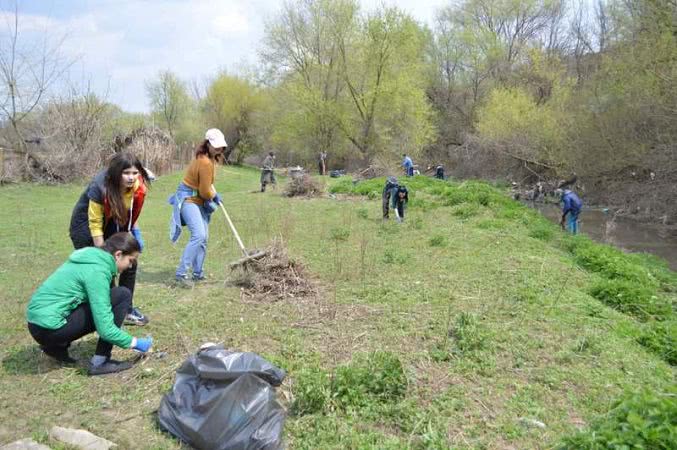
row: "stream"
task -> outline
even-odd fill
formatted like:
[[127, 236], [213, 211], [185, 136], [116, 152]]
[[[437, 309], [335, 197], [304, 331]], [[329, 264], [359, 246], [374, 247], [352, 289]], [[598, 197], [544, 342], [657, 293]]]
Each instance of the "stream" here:
[[[614, 218], [612, 213], [597, 209], [584, 209], [579, 216], [580, 224], [579, 231], [600, 242], [611, 244], [625, 251], [634, 252], [645, 252], [654, 254], [666, 260], [672, 270], [677, 270], [677, 230], [655, 224], [642, 223], [621, 217]], [[552, 204], [526, 203], [539, 211], [546, 217], [559, 224], [561, 217], [561, 209]]]

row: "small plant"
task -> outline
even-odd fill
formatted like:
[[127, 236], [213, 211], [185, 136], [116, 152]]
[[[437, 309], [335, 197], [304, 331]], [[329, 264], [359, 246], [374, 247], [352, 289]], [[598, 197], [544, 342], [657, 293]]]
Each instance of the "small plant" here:
[[677, 402], [675, 398], [677, 391], [667, 392], [655, 392], [647, 389], [637, 393], [627, 395], [615, 404], [611, 410], [592, 424], [590, 428], [565, 439], [557, 448], [561, 450], [576, 449], [666, 449], [673, 448], [677, 438], [677, 434], [675, 425], [677, 418]]
[[311, 367], [302, 369], [298, 374], [295, 380], [293, 388], [294, 400], [291, 409], [294, 415], [301, 415], [319, 413], [323, 412], [328, 405], [330, 398], [330, 382], [328, 374], [318, 368]]
[[403, 398], [406, 392], [408, 382], [401, 363], [397, 356], [389, 352], [378, 351], [366, 355], [362, 355], [350, 364], [337, 368], [331, 385], [332, 395], [339, 407], [345, 408], [352, 407], [363, 407], [372, 402], [380, 403], [397, 401]]
[[447, 242], [447, 240], [445, 236], [441, 235], [435, 235], [429, 239], [429, 245], [432, 247], [442, 247], [446, 246]]
[[368, 209], [366, 208], [358, 208], [356, 212], [357, 216], [362, 219], [368, 219], [369, 215]]
[[487, 335], [486, 331], [475, 314], [463, 312], [457, 318], [451, 333], [455, 340], [456, 352], [463, 355], [477, 352], [485, 349], [487, 342]]
[[330, 231], [330, 239], [337, 242], [342, 242], [347, 241], [351, 234], [349, 229], [342, 227], [335, 227], [337, 228], [332, 228]]

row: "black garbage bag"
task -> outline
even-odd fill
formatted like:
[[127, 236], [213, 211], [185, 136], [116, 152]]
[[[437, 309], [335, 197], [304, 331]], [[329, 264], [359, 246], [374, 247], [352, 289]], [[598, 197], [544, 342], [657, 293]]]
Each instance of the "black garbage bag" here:
[[221, 450], [274, 450], [283, 448], [282, 441], [285, 412], [277, 400], [274, 387], [281, 385], [286, 373], [254, 353], [229, 351], [220, 346], [210, 346], [189, 357], [179, 369], [172, 390], [163, 397], [158, 413], [160, 425], [166, 430], [188, 444], [198, 449]]

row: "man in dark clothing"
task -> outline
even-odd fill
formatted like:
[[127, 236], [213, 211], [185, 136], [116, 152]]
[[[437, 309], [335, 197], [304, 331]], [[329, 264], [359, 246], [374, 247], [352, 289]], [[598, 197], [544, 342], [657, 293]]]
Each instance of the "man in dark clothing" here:
[[442, 165], [438, 165], [435, 169], [435, 178], [444, 180], [445, 179], [444, 168]]
[[560, 223], [562, 229], [565, 229], [565, 223], [566, 221], [568, 230], [573, 234], [578, 234], [578, 219], [582, 206], [582, 201], [574, 192], [568, 189], [564, 189], [561, 194], [562, 210], [562, 217]]
[[260, 182], [261, 184], [261, 192], [265, 192], [266, 186], [267, 184], [271, 184], [276, 185], [276, 181], [274, 173], [274, 169], [275, 157], [274, 152], [269, 152], [262, 164], [262, 169]]
[[385, 187], [382, 195], [383, 215], [384, 220], [389, 218], [389, 209], [391, 208], [395, 211], [396, 219], [400, 224], [404, 219], [404, 212], [406, 204], [408, 201], [408, 191], [406, 187], [399, 185], [396, 178], [391, 176], [387, 178]]

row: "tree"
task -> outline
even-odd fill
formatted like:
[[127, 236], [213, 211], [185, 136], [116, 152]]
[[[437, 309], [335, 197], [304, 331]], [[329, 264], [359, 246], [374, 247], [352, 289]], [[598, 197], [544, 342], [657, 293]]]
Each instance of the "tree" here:
[[151, 108], [154, 114], [159, 117], [166, 127], [173, 140], [175, 137], [176, 131], [182, 121], [186, 119], [189, 114], [191, 106], [191, 100], [184, 82], [179, 79], [175, 74], [167, 70], [159, 73], [157, 79], [146, 84], [146, 89], [150, 100]]
[[28, 150], [21, 126], [22, 122], [43, 103], [50, 89], [74, 62], [63, 57], [59, 52], [64, 38], [53, 39], [43, 34], [40, 39], [33, 35], [20, 36], [20, 16], [17, 2], [15, 2], [11, 22], [7, 22], [7, 27], [0, 35], [0, 110], [3, 120], [10, 124], [14, 137], [11, 142], [17, 149], [25, 154], [26, 170], [33, 166], [41, 166], [39, 159], [34, 153]]
[[266, 108], [267, 102], [260, 89], [248, 80], [243, 78], [222, 73], [209, 86], [202, 106], [205, 118], [210, 127], [219, 127], [226, 136], [229, 147], [226, 159], [233, 151], [237, 150], [237, 163], [242, 162], [245, 156], [257, 148], [256, 139], [251, 133], [252, 124], [258, 114]]

